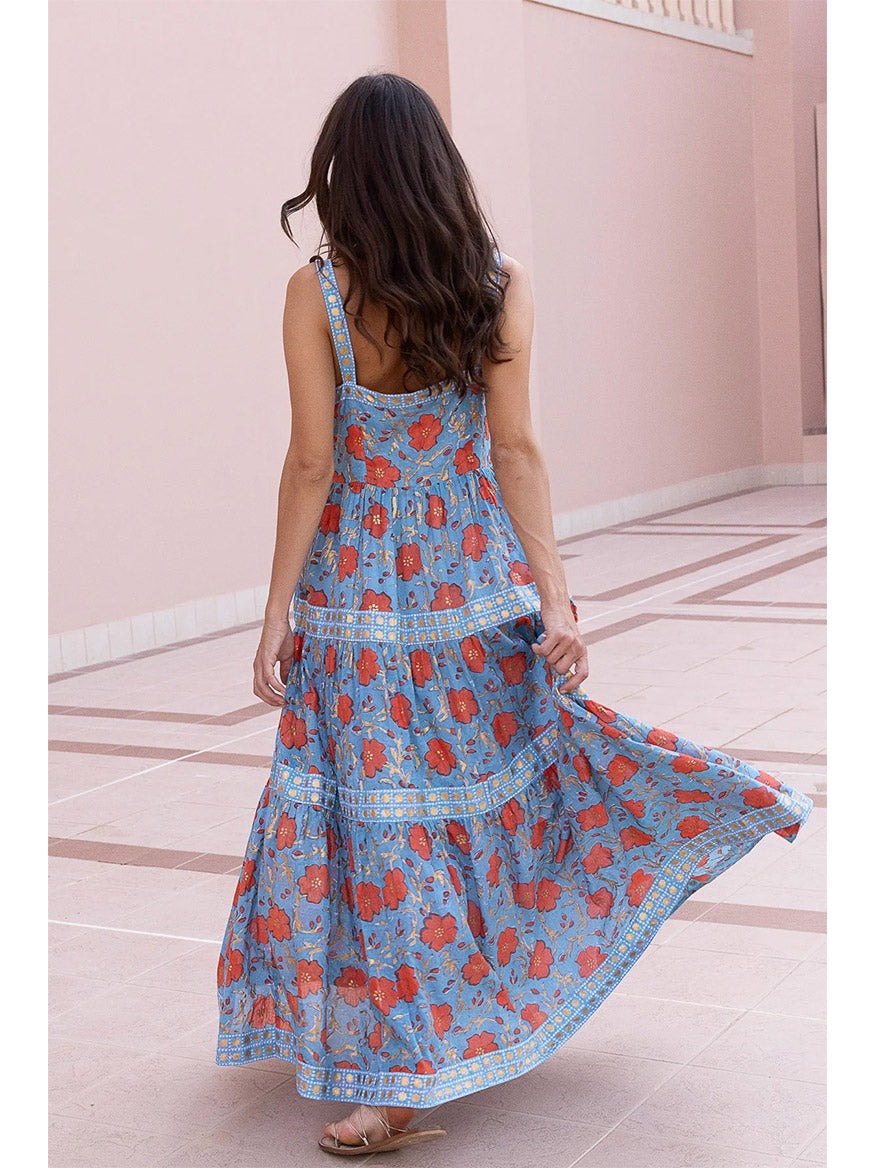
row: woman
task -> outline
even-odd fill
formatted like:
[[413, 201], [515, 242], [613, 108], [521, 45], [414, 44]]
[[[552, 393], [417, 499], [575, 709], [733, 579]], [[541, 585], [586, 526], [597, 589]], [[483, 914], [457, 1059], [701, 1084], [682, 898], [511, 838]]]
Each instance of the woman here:
[[219, 961], [220, 1064], [278, 1057], [294, 1062], [302, 1095], [360, 1104], [346, 1119], [326, 1126], [319, 1146], [338, 1155], [364, 1154], [445, 1133], [407, 1131], [415, 1112], [523, 1073], [548, 1057], [577, 1029], [624, 975], [677, 906], [772, 831], [792, 841], [811, 809], [811, 800], [754, 767], [606, 708], [580, 692], [589, 664], [554, 538], [546, 467], [529, 419], [528, 382], [533, 311], [525, 268], [496, 249], [465, 166], [432, 100], [414, 83], [390, 73], [360, 77], [336, 100], [318, 137], [307, 190], [283, 206], [282, 222], [315, 197], [328, 252], [293, 274], [287, 288], [284, 337], [292, 407], [292, 435], [281, 478], [275, 555], [263, 629], [254, 664], [254, 693], [281, 712], [271, 773], [255, 818]]

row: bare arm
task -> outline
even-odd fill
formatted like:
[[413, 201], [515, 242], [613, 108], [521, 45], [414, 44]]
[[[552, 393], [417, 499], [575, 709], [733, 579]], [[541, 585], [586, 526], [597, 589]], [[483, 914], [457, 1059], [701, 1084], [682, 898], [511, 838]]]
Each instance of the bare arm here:
[[271, 705], [282, 706], [285, 700], [274, 671], [278, 663], [284, 690], [292, 660], [292, 636], [288, 618], [290, 604], [328, 495], [334, 470], [333, 441], [335, 381], [330, 337], [322, 294], [311, 265], [293, 274], [287, 285], [283, 324], [283, 339], [292, 411], [291, 436], [280, 479], [275, 549], [263, 630], [254, 661], [254, 694]]
[[565, 573], [554, 536], [549, 483], [544, 456], [533, 429], [529, 399], [529, 380], [533, 316], [533, 305], [529, 277], [524, 267], [506, 255], [502, 261], [512, 277], [507, 286], [502, 334], [515, 356], [503, 364], [484, 361], [484, 374], [487, 384], [486, 402], [493, 464], [503, 501], [523, 549], [539, 595], [546, 634], [534, 647], [557, 673], [566, 674], [574, 665], [576, 673], [561, 684], [561, 691], [570, 692], [588, 675], [587, 648], [579, 634], [570, 605]]

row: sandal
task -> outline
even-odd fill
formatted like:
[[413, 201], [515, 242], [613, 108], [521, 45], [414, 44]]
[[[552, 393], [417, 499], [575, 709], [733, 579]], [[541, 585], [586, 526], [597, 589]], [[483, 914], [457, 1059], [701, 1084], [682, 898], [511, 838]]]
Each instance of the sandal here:
[[396, 1149], [408, 1144], [448, 1134], [442, 1129], [418, 1130], [412, 1131], [406, 1128], [395, 1128], [389, 1123], [380, 1107], [363, 1104], [352, 1113], [353, 1117], [366, 1110], [376, 1116], [384, 1130], [386, 1136], [377, 1142], [370, 1142], [363, 1125], [361, 1131], [350, 1116], [346, 1121], [361, 1139], [362, 1144], [345, 1144], [339, 1141], [336, 1122], [332, 1124], [333, 1137], [323, 1136], [319, 1141], [319, 1147], [329, 1153], [342, 1156], [352, 1156]]

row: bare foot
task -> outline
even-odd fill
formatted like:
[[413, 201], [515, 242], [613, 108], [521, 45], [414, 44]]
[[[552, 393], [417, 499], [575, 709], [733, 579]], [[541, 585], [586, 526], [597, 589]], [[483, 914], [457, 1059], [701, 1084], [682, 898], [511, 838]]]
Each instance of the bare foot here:
[[[324, 1125], [324, 1135], [334, 1139], [336, 1132], [338, 1141], [343, 1144], [360, 1145], [363, 1143], [361, 1132], [365, 1133], [369, 1143], [379, 1143], [388, 1138], [386, 1130], [374, 1112], [378, 1108], [368, 1105], [359, 1105], [348, 1118]], [[398, 1129], [405, 1129], [416, 1114], [417, 1109], [387, 1106], [380, 1106], [379, 1110], [396, 1135]]]

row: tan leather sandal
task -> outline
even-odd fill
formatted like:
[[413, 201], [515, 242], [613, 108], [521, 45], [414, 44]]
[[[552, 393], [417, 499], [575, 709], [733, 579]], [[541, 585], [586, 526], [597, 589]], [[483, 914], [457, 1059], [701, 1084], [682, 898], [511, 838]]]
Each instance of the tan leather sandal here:
[[[404, 1128], [396, 1128], [390, 1125], [381, 1107], [361, 1104], [346, 1121], [362, 1140], [362, 1144], [345, 1144], [339, 1140], [336, 1123], [331, 1124], [333, 1137], [323, 1136], [319, 1141], [319, 1147], [326, 1152], [341, 1156], [351, 1156], [393, 1150], [412, 1143], [421, 1142], [448, 1134], [443, 1129], [411, 1130]], [[353, 1121], [353, 1117], [366, 1110], [376, 1116], [385, 1132], [384, 1138], [376, 1142], [369, 1141], [363, 1122], [361, 1131]]]

